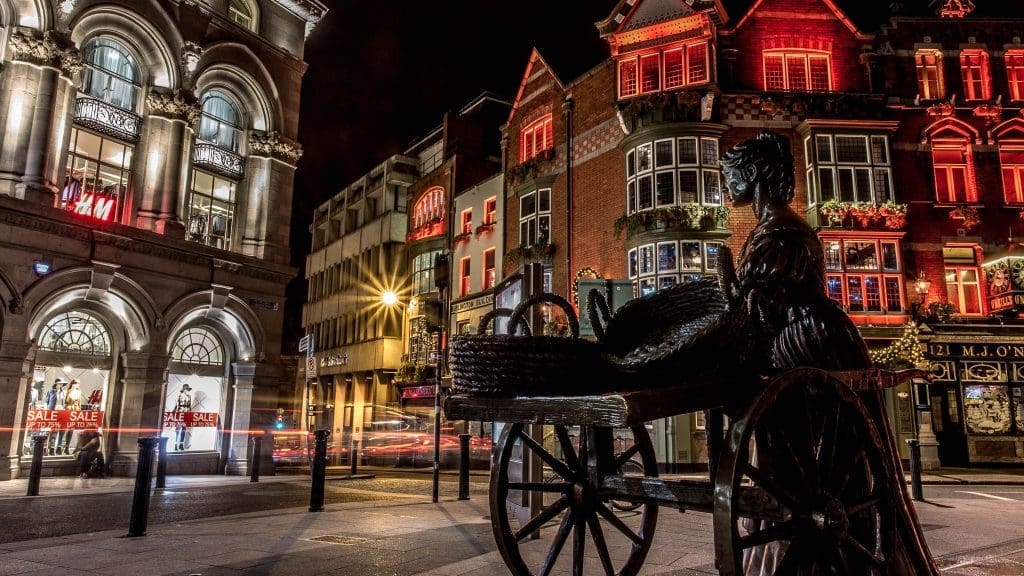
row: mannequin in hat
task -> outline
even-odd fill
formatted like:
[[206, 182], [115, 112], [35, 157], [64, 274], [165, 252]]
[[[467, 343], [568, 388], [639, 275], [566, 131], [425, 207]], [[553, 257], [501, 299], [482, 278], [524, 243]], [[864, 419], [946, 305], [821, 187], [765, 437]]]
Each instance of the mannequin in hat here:
[[[182, 385], [178, 395], [175, 407], [175, 411], [182, 412], [190, 412], [192, 408], [192, 401], [191, 388], [187, 383]], [[175, 429], [175, 442], [174, 451], [181, 451], [185, 450], [185, 444], [187, 431], [187, 427], [183, 423], [179, 423]]]

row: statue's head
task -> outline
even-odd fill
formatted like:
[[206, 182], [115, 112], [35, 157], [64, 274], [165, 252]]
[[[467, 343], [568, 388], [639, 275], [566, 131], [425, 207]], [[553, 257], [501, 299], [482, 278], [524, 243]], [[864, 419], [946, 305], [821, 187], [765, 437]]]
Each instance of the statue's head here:
[[788, 204], [793, 197], [795, 184], [794, 163], [788, 138], [771, 131], [763, 131], [754, 138], [741, 142], [728, 151], [721, 159], [724, 174], [730, 190], [731, 199], [735, 205], [746, 205], [753, 201], [757, 182], [763, 185], [761, 189], [769, 194], [769, 198], [762, 198], [772, 204]]

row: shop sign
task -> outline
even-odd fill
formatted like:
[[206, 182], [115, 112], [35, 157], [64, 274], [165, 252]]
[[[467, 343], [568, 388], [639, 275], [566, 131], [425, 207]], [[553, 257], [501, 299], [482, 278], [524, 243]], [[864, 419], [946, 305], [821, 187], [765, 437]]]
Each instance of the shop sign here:
[[92, 425], [102, 426], [103, 412], [90, 410], [64, 410], [30, 409], [27, 413], [27, 429], [32, 430], [48, 429], [53, 430], [83, 430]]
[[320, 363], [321, 367], [332, 367], [336, 366], [347, 365], [350, 357], [346, 354], [330, 354], [322, 357]]
[[988, 282], [990, 312], [1017, 311], [1024, 311], [1024, 251], [1018, 245], [1012, 245], [1004, 252], [996, 255], [989, 261], [982, 264], [982, 269]]
[[193, 412], [174, 411], [170, 412], [165, 412], [163, 416], [163, 428], [174, 428], [180, 425], [188, 427], [215, 427], [217, 424], [217, 418], [218, 414], [215, 412]]
[[1024, 344], [1017, 343], [1011, 344], [989, 344], [929, 343], [928, 348], [928, 355], [934, 359], [948, 358], [957, 359], [963, 358], [967, 359], [982, 358], [1000, 359], [1011, 358], [1019, 359], [1024, 358]]
[[412, 399], [424, 397], [433, 397], [435, 394], [435, 386], [431, 385], [419, 386], [403, 388], [401, 392], [401, 397], [404, 399]]
[[453, 314], [467, 310], [479, 308], [492, 305], [494, 299], [493, 294], [488, 294], [471, 299], [451, 304]]
[[275, 311], [279, 309], [279, 303], [276, 301], [267, 300], [252, 298], [251, 297], [248, 301], [251, 307], [261, 308], [269, 310], [275, 310]]

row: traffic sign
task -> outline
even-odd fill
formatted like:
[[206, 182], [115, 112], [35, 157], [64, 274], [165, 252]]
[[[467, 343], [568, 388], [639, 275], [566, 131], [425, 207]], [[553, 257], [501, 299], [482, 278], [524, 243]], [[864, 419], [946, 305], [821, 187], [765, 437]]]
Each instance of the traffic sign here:
[[315, 357], [306, 357], [306, 379], [315, 379], [317, 376], [317, 368], [316, 361]]

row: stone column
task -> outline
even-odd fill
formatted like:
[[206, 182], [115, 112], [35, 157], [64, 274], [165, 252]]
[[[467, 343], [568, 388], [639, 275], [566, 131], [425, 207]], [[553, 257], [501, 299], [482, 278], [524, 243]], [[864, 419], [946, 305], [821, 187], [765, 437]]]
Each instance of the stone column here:
[[10, 34], [9, 47], [11, 56], [10, 69], [5, 72], [2, 116], [7, 121], [4, 130], [5, 154], [0, 160], [0, 179], [7, 180], [7, 185], [0, 188], [0, 192], [33, 202], [53, 206], [58, 185], [54, 181], [64, 139], [58, 140], [54, 134], [65, 134], [66, 130], [57, 130], [57, 124], [69, 122], [68, 93], [82, 66], [82, 61], [73, 43], [65, 33], [54, 31], [41, 32], [32, 28], [15, 27]]
[[117, 422], [108, 422], [108, 426], [116, 425], [119, 432], [108, 436], [108, 440], [115, 446], [111, 461], [112, 474], [120, 476], [129, 476], [134, 474], [138, 458], [138, 438], [159, 435], [162, 427], [162, 416], [165, 385], [170, 357], [168, 355], [148, 352], [127, 352], [122, 354], [120, 411]]
[[148, 93], [146, 100], [147, 113], [143, 126], [143, 132], [136, 155], [144, 159], [135, 177], [135, 200], [134, 205], [135, 223], [137, 227], [180, 238], [185, 237], [185, 228], [179, 212], [180, 200], [187, 195], [189, 162], [192, 148], [192, 125], [200, 114], [200, 107], [194, 94], [188, 90], [171, 90], [155, 87]]
[[21, 454], [21, 442], [25, 420], [26, 403], [29, 399], [28, 390], [31, 380], [36, 347], [23, 342], [1, 341], [0, 346], [0, 400], [0, 428], [6, 431], [0, 433], [0, 481], [10, 480], [18, 477]]
[[275, 132], [266, 133], [255, 131], [250, 133], [248, 143], [250, 156], [247, 162], [247, 177], [248, 189], [240, 192], [240, 198], [239, 223], [235, 228], [241, 230], [240, 246], [242, 253], [280, 263], [288, 262], [287, 246], [289, 242], [288, 229], [290, 225], [290, 217], [277, 207], [291, 206], [295, 166], [302, 153], [301, 146]]
[[[225, 471], [225, 475], [245, 475], [249, 473], [248, 458], [247, 460], [250, 435], [249, 431], [252, 425], [253, 394], [257, 365], [252, 362], [240, 362], [232, 364], [234, 380], [234, 389], [231, 419], [231, 434], [229, 442]], [[272, 445], [263, 449], [272, 450]]]

